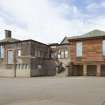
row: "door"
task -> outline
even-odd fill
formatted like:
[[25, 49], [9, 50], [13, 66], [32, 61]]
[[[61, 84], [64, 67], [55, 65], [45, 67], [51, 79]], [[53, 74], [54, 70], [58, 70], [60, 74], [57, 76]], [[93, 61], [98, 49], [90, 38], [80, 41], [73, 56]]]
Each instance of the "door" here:
[[75, 66], [72, 72], [72, 76], [83, 76], [83, 65], [75, 65]]
[[14, 64], [14, 51], [12, 50], [8, 50], [7, 56], [7, 60], [8, 64]]
[[101, 76], [105, 76], [105, 65], [101, 65]]
[[88, 65], [87, 68], [87, 75], [90, 76], [96, 76], [96, 70], [97, 66], [95, 65]]

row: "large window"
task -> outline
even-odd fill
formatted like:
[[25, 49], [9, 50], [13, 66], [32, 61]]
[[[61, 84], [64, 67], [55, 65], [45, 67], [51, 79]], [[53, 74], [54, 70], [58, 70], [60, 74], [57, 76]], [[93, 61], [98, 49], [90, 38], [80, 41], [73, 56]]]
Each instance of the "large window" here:
[[0, 46], [0, 58], [4, 58], [4, 47], [2, 46]]
[[76, 56], [78, 57], [82, 57], [82, 42], [77, 42], [76, 45]]
[[105, 40], [103, 40], [102, 43], [102, 50], [104, 57], [105, 55]]

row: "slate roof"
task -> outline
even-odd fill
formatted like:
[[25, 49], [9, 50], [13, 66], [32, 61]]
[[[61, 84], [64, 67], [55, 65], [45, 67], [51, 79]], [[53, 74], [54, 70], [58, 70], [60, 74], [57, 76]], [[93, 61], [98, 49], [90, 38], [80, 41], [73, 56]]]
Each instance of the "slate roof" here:
[[100, 37], [105, 36], [105, 32], [100, 30], [96, 30], [98, 29], [94, 30], [82, 35], [70, 37], [68, 37], [68, 41], [70, 39], [82, 39], [87, 38]]
[[7, 38], [0, 41], [1, 42], [15, 42], [19, 41], [19, 40], [12, 38]]
[[1, 43], [6, 42], [15, 42], [20, 41], [18, 39], [10, 38], [6, 38], [2, 40], [0, 40]]
[[69, 37], [64, 37], [64, 38], [61, 42], [60, 44], [65, 44], [66, 42], [66, 44], [70, 42], [68, 40], [76, 39], [80, 39], [89, 38], [98, 37], [105, 36], [105, 32], [97, 29], [96, 29], [94, 30], [82, 35]]

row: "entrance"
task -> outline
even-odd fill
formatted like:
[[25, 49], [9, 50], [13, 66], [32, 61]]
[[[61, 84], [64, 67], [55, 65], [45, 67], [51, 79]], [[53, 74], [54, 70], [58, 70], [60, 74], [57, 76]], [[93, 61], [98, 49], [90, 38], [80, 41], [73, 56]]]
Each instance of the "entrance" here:
[[8, 50], [7, 57], [7, 63], [10, 64], [14, 64], [14, 52], [12, 50]]
[[72, 72], [72, 76], [83, 76], [83, 65], [75, 65], [73, 71]]
[[95, 65], [87, 65], [87, 76], [96, 76], [96, 72], [97, 66]]
[[101, 65], [101, 76], [105, 76], [105, 65]]

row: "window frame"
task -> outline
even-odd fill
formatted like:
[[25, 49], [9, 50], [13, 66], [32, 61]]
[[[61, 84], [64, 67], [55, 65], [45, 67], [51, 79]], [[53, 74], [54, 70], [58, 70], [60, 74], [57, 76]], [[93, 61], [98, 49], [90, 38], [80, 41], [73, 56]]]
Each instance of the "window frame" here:
[[[76, 57], [82, 57], [83, 55], [83, 42], [81, 40], [80, 42], [76, 42]], [[79, 43], [81, 46], [81, 47], [78, 45]], [[82, 51], [80, 52], [78, 54], [78, 51]], [[78, 49], [78, 47], [79, 47], [79, 48]], [[80, 50], [80, 48], [81, 48], [81, 49]]]
[[0, 45], [0, 59], [3, 59], [5, 55], [5, 50], [3, 45]]
[[102, 55], [105, 56], [105, 51], [104, 50], [105, 48], [104, 47], [105, 45], [104, 46], [103, 43], [104, 41], [104, 45], [105, 43], [105, 39], [103, 40], [102, 41]]
[[[17, 49], [17, 55], [19, 58], [22, 54], [21, 49]], [[20, 51], [20, 55], [19, 52], [18, 51]]]
[[[10, 65], [14, 64], [14, 50], [10, 49], [8, 49], [7, 52], [7, 64]], [[11, 51], [12, 51], [13, 55], [13, 59], [12, 63], [9, 63], [9, 59], [8, 52]]]

